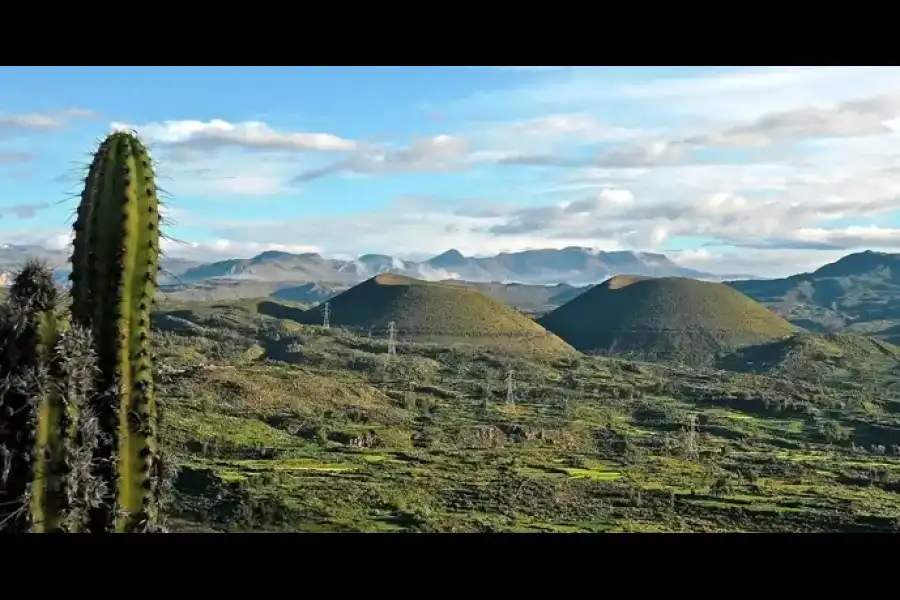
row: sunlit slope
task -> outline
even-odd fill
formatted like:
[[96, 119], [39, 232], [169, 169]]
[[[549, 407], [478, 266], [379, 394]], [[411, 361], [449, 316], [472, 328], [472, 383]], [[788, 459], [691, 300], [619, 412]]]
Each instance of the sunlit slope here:
[[[381, 274], [339, 294], [329, 301], [331, 326], [366, 331], [378, 337], [385, 337], [390, 322], [394, 323], [397, 339], [401, 342], [412, 342], [452, 344], [472, 344], [495, 352], [560, 356], [575, 354], [571, 347], [531, 319], [510, 306], [470, 288], [452, 284], [429, 282], [392, 274]], [[319, 307], [306, 312], [305, 323], [322, 322]]]

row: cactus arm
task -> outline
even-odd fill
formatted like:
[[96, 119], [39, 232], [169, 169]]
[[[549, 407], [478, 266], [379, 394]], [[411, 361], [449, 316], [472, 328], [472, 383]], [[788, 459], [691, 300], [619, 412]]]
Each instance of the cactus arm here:
[[[40, 396], [37, 418], [37, 433], [33, 461], [33, 479], [31, 491], [32, 530], [37, 533], [54, 532], [59, 530], [59, 513], [62, 508], [64, 492], [61, 465], [64, 460], [62, 453], [66, 450], [61, 437], [66, 434], [67, 422], [64, 400], [55, 385], [51, 384], [39, 390]], [[57, 316], [50, 312], [44, 312], [39, 316], [38, 335], [38, 353], [40, 362], [51, 360], [59, 330]]]
[[84, 373], [83, 364], [87, 355], [89, 364], [92, 349], [84, 336], [72, 331], [66, 319], [47, 310], [40, 317], [38, 328], [38, 351], [42, 369], [38, 388], [37, 431], [33, 460], [33, 476], [30, 501], [32, 531], [36, 533], [49, 533], [80, 530], [83, 524], [69, 519], [72, 507], [71, 501], [88, 483], [82, 473], [72, 473], [72, 455], [77, 451], [79, 424], [79, 402], [83, 402], [91, 385], [90, 372]]

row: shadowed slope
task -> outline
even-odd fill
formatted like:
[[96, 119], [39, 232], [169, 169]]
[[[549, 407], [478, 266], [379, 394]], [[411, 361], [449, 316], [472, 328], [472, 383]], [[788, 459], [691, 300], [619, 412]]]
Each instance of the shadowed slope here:
[[868, 383], [875, 373], [889, 375], [896, 372], [900, 363], [900, 347], [881, 340], [854, 334], [818, 334], [800, 333], [787, 338], [740, 349], [717, 360], [717, 366], [727, 370], [763, 373], [773, 373], [796, 380], [803, 379], [819, 382], [830, 380], [834, 384], [849, 380], [861, 383]]
[[577, 349], [586, 352], [607, 352], [633, 354], [650, 358], [675, 359], [691, 362], [705, 362], [720, 352], [746, 345], [760, 343], [783, 337], [794, 332], [796, 328], [770, 310], [726, 285], [683, 278], [651, 278], [632, 276], [616, 276], [597, 286], [550, 313], [539, 321], [544, 327], [560, 336]]

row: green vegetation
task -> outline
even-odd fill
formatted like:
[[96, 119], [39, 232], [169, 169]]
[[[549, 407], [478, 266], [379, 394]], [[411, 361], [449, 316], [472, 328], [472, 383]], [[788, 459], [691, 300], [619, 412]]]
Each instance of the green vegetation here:
[[[465, 286], [446, 283], [433, 283], [396, 275], [383, 274], [372, 278], [336, 296], [329, 301], [332, 325], [386, 339], [390, 321], [394, 322], [398, 341], [437, 344], [444, 346], [471, 346], [495, 353], [537, 356], [571, 356], [575, 353], [566, 343], [544, 329], [533, 320], [505, 304]], [[259, 312], [310, 324], [323, 322], [318, 308], [305, 311], [287, 308], [275, 302], [264, 302], [259, 305]]]
[[796, 328], [773, 312], [726, 285], [683, 278], [657, 278], [617, 276], [587, 291], [539, 320], [542, 325], [582, 352], [619, 354], [651, 359], [673, 360], [693, 364], [710, 363], [717, 355], [740, 347], [782, 338], [795, 332]]
[[[896, 364], [874, 346], [855, 349], [845, 338], [804, 337], [803, 353], [756, 372], [738, 373], [599, 357], [500, 356], [473, 348], [451, 348], [425, 343], [401, 344], [397, 357], [387, 357], [385, 339], [268, 317], [249, 302], [160, 306], [154, 320], [159, 392], [168, 401], [162, 436], [180, 465], [168, 524], [176, 531], [432, 531], [449, 532], [784, 531], [900, 531], [900, 400]], [[820, 372], [802, 366], [816, 358], [815, 344], [841, 351], [824, 362]], [[506, 376], [513, 371], [513, 403], [507, 403]], [[181, 328], [168, 327], [174, 314]]]
[[798, 377], [813, 381], [827, 379], [835, 386], [846, 380], [862, 382], [873, 373], [890, 373], [900, 365], [900, 347], [877, 339], [852, 333], [834, 334], [819, 334], [799, 333], [785, 339], [743, 348], [719, 359], [718, 366], [724, 369], [736, 371], [775, 373], [788, 377]]
[[90, 409], [87, 405], [94, 360], [90, 337], [82, 328], [69, 326], [59, 309], [61, 302], [49, 268], [37, 261], [28, 261], [16, 276], [6, 303], [0, 307], [0, 379], [3, 383], [3, 401], [0, 407], [0, 471], [3, 475], [0, 491], [0, 530], [16, 532], [51, 532], [77, 529], [84, 521], [91, 497], [90, 454], [96, 443]]

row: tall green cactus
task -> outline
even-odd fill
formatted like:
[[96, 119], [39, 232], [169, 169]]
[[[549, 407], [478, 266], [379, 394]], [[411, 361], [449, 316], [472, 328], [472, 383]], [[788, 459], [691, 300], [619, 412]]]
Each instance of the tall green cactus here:
[[131, 532], [145, 530], [152, 525], [159, 457], [156, 437], [157, 421], [150, 348], [150, 314], [159, 268], [159, 205], [152, 162], [145, 146], [131, 133], [117, 132], [108, 136], [96, 152], [87, 175], [75, 224], [74, 251], [72, 257], [72, 322], [90, 328], [93, 334], [98, 363], [98, 393], [94, 402], [101, 428], [109, 434], [99, 450], [98, 475], [111, 485], [104, 506], [92, 512], [89, 527], [91, 531]]

